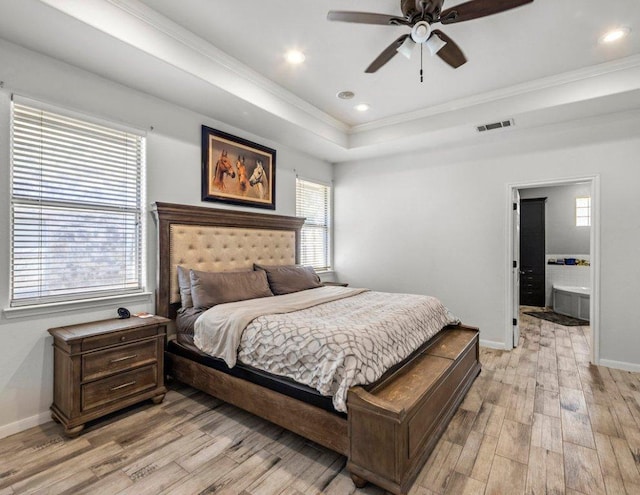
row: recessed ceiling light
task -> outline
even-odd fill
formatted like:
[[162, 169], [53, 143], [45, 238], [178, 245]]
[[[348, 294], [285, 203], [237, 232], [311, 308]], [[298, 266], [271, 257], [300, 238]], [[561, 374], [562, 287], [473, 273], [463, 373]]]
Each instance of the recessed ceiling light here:
[[617, 41], [629, 34], [629, 28], [618, 28], [605, 33], [600, 39], [600, 43], [612, 43]]
[[341, 91], [336, 94], [337, 98], [340, 99], [346, 100], [351, 99], [355, 96], [355, 93], [352, 91], [345, 90], [347, 91]]
[[360, 103], [362, 104], [359, 104], [354, 107], [355, 109], [356, 110], [360, 112], [366, 112], [370, 108], [368, 104], [364, 103]]
[[300, 64], [304, 62], [306, 58], [304, 54], [301, 51], [297, 50], [289, 50], [285, 55], [286, 60], [291, 64], [295, 65]]

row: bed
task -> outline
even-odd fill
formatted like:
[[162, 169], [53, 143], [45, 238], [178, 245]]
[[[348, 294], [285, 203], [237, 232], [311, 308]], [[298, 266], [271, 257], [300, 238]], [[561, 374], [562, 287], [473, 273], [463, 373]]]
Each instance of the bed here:
[[[181, 332], [168, 343], [165, 355], [166, 371], [171, 377], [270, 421], [346, 456], [351, 477], [358, 487], [370, 482], [396, 494], [406, 494], [480, 370], [477, 328], [455, 323], [441, 330], [371, 384], [351, 387], [346, 391], [346, 411], [338, 411], [330, 398], [304, 384], [240, 363], [230, 369], [223, 360], [204, 354], [194, 343], [188, 332]], [[209, 272], [223, 272], [253, 268], [254, 264], [282, 266], [297, 264], [303, 218], [163, 203], [155, 203], [153, 209], [158, 229], [156, 313], [176, 321], [181, 302], [178, 268]]]

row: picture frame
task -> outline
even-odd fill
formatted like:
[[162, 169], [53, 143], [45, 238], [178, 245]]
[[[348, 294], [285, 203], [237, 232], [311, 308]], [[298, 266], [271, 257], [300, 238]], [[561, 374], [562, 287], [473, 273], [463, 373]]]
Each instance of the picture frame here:
[[275, 209], [276, 159], [276, 150], [224, 132], [202, 125], [202, 200], [269, 209]]

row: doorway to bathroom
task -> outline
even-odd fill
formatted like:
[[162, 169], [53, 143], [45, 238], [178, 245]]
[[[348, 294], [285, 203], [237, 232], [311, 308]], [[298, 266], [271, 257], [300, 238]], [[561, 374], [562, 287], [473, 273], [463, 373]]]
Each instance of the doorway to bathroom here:
[[598, 353], [598, 290], [599, 268], [596, 248], [599, 230], [598, 219], [598, 176], [508, 185], [509, 209], [508, 263], [511, 274], [507, 292], [507, 300], [511, 310], [505, 337], [507, 342], [513, 342], [513, 347], [544, 344], [548, 333], [553, 332], [560, 342], [569, 345], [587, 361], [597, 363]]

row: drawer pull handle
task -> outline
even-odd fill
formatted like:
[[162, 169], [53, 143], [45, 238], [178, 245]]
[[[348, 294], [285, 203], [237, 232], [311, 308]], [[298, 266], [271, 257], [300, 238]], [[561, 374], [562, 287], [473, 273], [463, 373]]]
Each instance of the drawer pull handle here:
[[138, 357], [137, 356], [137, 354], [132, 354], [134, 355], [130, 355], [119, 358], [113, 359], [110, 361], [110, 365], [111, 364], [124, 361]]
[[136, 381], [132, 381], [115, 387], [113, 387], [109, 390], [114, 391], [121, 389], [134, 385], [135, 385]]

